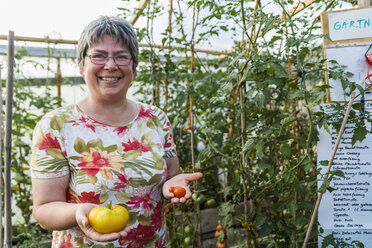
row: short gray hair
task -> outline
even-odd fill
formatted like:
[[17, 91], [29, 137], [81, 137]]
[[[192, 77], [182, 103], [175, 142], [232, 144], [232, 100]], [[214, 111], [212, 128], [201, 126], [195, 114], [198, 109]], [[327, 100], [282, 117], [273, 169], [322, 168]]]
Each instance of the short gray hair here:
[[111, 36], [117, 38], [117, 42], [122, 42], [130, 51], [133, 62], [133, 70], [136, 70], [138, 63], [139, 52], [138, 45], [137, 36], [130, 23], [123, 19], [119, 17], [111, 16], [102, 16], [87, 25], [82, 32], [80, 38], [78, 42], [77, 55], [77, 59], [79, 67], [82, 68], [84, 59], [86, 55], [88, 49], [106, 35]]

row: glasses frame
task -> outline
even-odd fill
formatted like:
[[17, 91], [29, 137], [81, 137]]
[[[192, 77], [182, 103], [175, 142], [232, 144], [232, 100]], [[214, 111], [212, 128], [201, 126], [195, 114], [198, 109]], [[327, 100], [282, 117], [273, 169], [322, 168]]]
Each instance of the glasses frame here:
[[107, 63], [108, 63], [109, 59], [112, 58], [115, 64], [115, 65], [120, 66], [128, 66], [133, 59], [132, 58], [131, 56], [130, 59], [129, 59], [127, 64], [118, 64], [116, 60], [116, 57], [118, 56], [107, 56], [105, 61], [102, 63], [93, 62], [92, 59], [92, 54], [86, 54], [86, 58], [87, 57], [90, 59], [91, 63], [98, 65], [103, 65]]

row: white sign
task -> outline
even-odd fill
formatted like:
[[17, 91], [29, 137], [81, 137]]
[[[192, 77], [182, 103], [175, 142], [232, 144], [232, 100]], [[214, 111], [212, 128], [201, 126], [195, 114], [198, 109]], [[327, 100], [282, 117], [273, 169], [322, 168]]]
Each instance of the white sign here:
[[[372, 147], [372, 134], [368, 133], [366, 139], [353, 145], [352, 144], [352, 139], [354, 124], [348, 123], [346, 127], [337, 151], [333, 161], [332, 170], [342, 170], [346, 178], [334, 177], [329, 186], [335, 190], [331, 192], [327, 191], [323, 196], [319, 209], [318, 220], [325, 232], [321, 236], [325, 236], [332, 233], [336, 240], [346, 242], [350, 244], [353, 241], [361, 241], [365, 247], [372, 247], [372, 155], [371, 151]], [[319, 139], [317, 147], [318, 153], [318, 166], [321, 167], [323, 175], [328, 167], [320, 165], [320, 161], [329, 160], [338, 135], [335, 129], [331, 129], [331, 135], [323, 128], [319, 130]], [[365, 109], [371, 112], [372, 108], [372, 102], [366, 102]], [[371, 128], [370, 123], [366, 121], [367, 131]], [[326, 110], [330, 111], [329, 105], [323, 105]], [[322, 238], [320, 236], [319, 248], [322, 247], [321, 242]], [[323, 180], [319, 178], [318, 188]]]
[[352, 39], [365, 38], [372, 37], [372, 8], [367, 8], [363, 9], [359, 9], [351, 11], [338, 12], [330, 13], [328, 14], [329, 24], [329, 34], [332, 41], [345, 40]]
[[[368, 49], [369, 45], [364, 46], [355, 46], [357, 47], [350, 46], [339, 48], [326, 48], [325, 52], [327, 60], [327, 67], [330, 71], [336, 65], [332, 63], [332, 60], [337, 61], [337, 63], [345, 67], [344, 72], [349, 72], [353, 74], [347, 79], [351, 82], [354, 82], [361, 86], [365, 91], [364, 100], [372, 100], [372, 66], [367, 63], [364, 55]], [[349, 101], [349, 97], [345, 97], [345, 93], [351, 93], [344, 90], [343, 84], [340, 79], [336, 78], [332, 78], [329, 74], [329, 85], [333, 87], [330, 90], [331, 102], [338, 102]], [[356, 100], [361, 100], [361, 95], [355, 99]], [[359, 92], [357, 89], [356, 91], [357, 95]]]

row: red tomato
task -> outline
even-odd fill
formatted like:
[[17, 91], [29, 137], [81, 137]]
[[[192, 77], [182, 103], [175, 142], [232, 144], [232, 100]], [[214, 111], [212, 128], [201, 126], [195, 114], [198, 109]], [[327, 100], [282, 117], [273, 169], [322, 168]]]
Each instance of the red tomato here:
[[221, 242], [218, 242], [217, 247], [218, 248], [225, 248], [225, 244]]
[[174, 187], [170, 187], [169, 191], [174, 194], [175, 197], [180, 198], [185, 196], [186, 192], [185, 188], [178, 186]]

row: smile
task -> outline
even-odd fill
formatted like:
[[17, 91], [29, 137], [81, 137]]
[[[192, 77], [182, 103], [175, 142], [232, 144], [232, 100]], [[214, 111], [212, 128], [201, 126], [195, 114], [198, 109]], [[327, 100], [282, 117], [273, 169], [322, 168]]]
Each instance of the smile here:
[[117, 81], [121, 79], [121, 77], [98, 77], [102, 80], [107, 81], [113, 81], [111, 82], [116, 81]]

